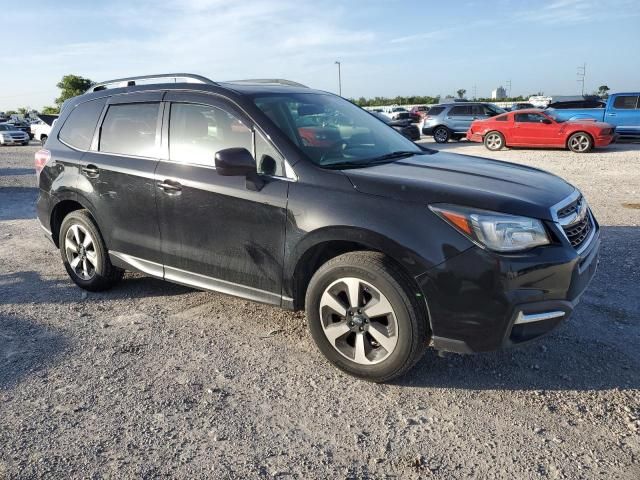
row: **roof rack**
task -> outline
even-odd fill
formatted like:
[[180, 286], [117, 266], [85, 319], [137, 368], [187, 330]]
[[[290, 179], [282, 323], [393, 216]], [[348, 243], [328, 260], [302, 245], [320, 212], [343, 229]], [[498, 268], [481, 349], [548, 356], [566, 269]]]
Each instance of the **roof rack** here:
[[136, 85], [136, 81], [143, 80], [171, 78], [175, 81], [179, 78], [184, 78], [194, 80], [200, 83], [212, 85], [218, 85], [217, 83], [203, 76], [189, 73], [169, 73], [165, 74], [160, 74], [129, 77], [121, 78], [98, 83], [89, 88], [86, 93], [93, 92], [107, 89], [109, 85], [126, 83], [126, 85], [120, 85], [120, 87], [124, 86], [128, 87]]
[[305, 88], [309, 88], [308, 86], [294, 81], [283, 79], [246, 79], [242, 80], [235, 80], [227, 82], [229, 83], [238, 83], [257, 84], [255, 83], [262, 84], [276, 84], [290, 86], [300, 87]]

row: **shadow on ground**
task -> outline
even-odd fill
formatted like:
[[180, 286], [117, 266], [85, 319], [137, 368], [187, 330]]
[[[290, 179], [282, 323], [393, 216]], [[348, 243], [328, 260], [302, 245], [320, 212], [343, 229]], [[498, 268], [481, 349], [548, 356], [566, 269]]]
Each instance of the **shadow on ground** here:
[[27, 319], [8, 315], [0, 315], [0, 390], [7, 389], [20, 382], [23, 377], [30, 375], [45, 375], [48, 368], [57, 361], [62, 354], [70, 347], [70, 341], [62, 333], [46, 328]]
[[35, 203], [37, 199], [38, 191], [37, 187], [0, 187], [0, 221], [7, 220], [13, 220], [30, 219], [35, 218], [36, 214], [35, 207]]
[[35, 169], [31, 168], [0, 168], [0, 176], [12, 176], [31, 175], [35, 175]]

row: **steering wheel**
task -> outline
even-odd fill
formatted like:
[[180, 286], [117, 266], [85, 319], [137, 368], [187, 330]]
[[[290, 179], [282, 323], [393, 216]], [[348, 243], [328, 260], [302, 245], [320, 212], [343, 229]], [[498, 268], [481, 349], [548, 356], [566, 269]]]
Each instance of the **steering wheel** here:
[[326, 152], [324, 152], [320, 158], [320, 163], [323, 163], [325, 159], [339, 153], [342, 153], [346, 148], [349, 143], [344, 140], [340, 140], [331, 145]]

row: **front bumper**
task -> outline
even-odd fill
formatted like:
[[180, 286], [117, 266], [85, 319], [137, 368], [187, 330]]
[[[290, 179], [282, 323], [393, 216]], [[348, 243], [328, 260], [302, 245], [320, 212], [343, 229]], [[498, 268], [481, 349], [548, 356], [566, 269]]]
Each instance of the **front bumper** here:
[[599, 136], [594, 138], [594, 146], [597, 147], [604, 147], [614, 143], [619, 139], [620, 135], [618, 134], [613, 134], [611, 135], [607, 135]]
[[10, 138], [6, 137], [4, 138], [0, 138], [0, 144], [5, 145], [20, 145], [30, 140], [28, 135], [23, 136], [25, 137], [17, 138]]
[[580, 253], [565, 244], [541, 247], [520, 254], [498, 255], [478, 247], [474, 247], [436, 266], [417, 279], [427, 301], [435, 349], [464, 353], [489, 351], [523, 343], [542, 336], [551, 331], [570, 316], [597, 269], [600, 240], [597, 229], [588, 246]]
[[423, 125], [422, 129], [421, 130], [423, 135], [432, 135], [434, 127], [433, 126]]

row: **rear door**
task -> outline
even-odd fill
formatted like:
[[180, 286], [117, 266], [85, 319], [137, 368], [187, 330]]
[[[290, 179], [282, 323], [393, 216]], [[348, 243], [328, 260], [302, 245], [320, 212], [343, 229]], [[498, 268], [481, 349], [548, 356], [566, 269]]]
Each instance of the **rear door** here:
[[604, 121], [617, 127], [615, 132], [625, 134], [640, 134], [640, 112], [639, 95], [618, 95], [613, 101], [612, 106], [607, 110]]
[[80, 191], [85, 191], [94, 208], [106, 243], [112, 255], [123, 257], [128, 263], [144, 262], [143, 269], [152, 274], [162, 275], [162, 260], [158, 225], [156, 216], [154, 171], [158, 163], [158, 155], [160, 144], [161, 106], [162, 92], [142, 92], [112, 96], [104, 111], [92, 143], [92, 148], [82, 158]]
[[452, 107], [446, 115], [448, 127], [456, 133], [466, 133], [473, 120], [472, 107], [471, 105], [457, 105]]
[[[284, 160], [241, 111], [226, 100], [209, 95], [168, 93], [163, 132], [166, 139], [167, 161], [161, 161], [156, 172], [157, 205], [166, 279], [276, 304], [280, 304], [287, 200], [289, 182], [284, 176]], [[216, 172], [214, 160], [216, 151], [231, 147], [247, 148], [258, 160], [258, 168], [265, 185], [258, 191], [251, 189], [244, 176], [221, 176]]]

